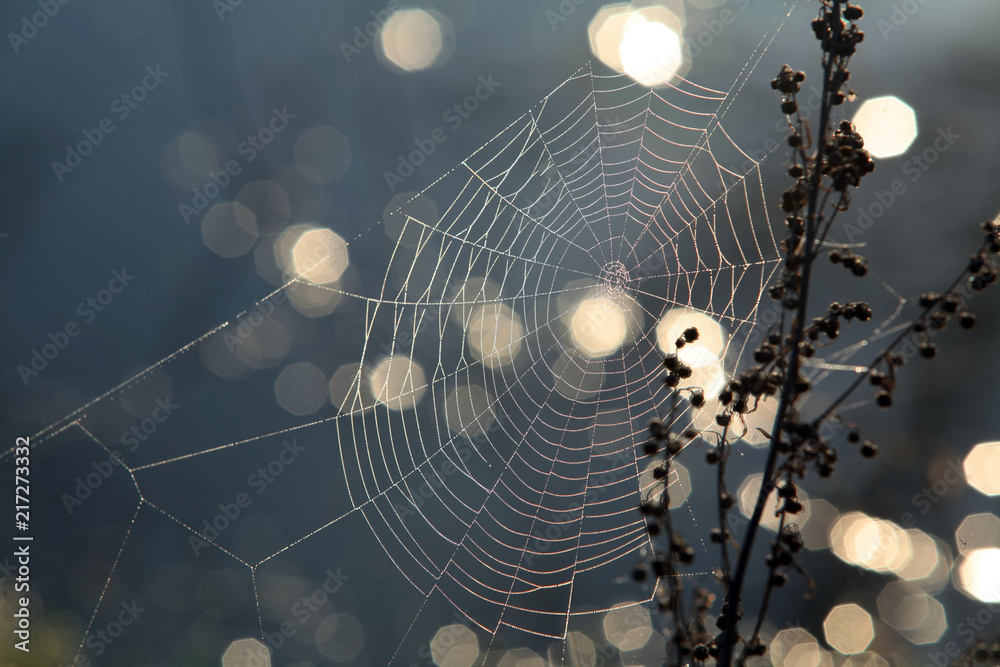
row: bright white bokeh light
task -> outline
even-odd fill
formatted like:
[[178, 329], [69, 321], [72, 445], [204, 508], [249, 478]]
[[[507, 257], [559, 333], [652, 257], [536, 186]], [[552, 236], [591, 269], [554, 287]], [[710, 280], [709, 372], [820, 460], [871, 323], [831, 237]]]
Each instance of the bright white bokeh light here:
[[637, 9], [627, 3], [616, 3], [605, 5], [597, 12], [589, 27], [590, 49], [600, 61], [617, 72], [627, 74], [637, 81], [648, 86], [664, 85], [677, 76], [684, 74], [688, 64], [684, 57], [684, 48], [682, 38], [684, 24], [682, 3], [673, 3], [669, 9], [661, 3]]
[[[658, 350], [664, 355], [677, 354], [679, 360], [692, 368], [693, 372], [692, 376], [684, 381], [685, 386], [700, 386], [708, 397], [716, 397], [725, 384], [724, 358], [727, 341], [727, 335], [723, 327], [711, 316], [690, 308], [673, 308], [666, 312], [656, 325], [655, 332]], [[695, 342], [687, 344], [678, 350], [676, 342], [689, 327], [698, 329], [698, 338]], [[704, 426], [694, 427], [711, 429], [719, 409], [717, 408], [710, 412], [706, 410], [707, 420]]]
[[727, 335], [722, 326], [711, 316], [689, 308], [674, 308], [666, 312], [657, 325], [656, 330], [657, 346], [664, 355], [677, 353], [676, 340], [681, 337], [685, 330], [692, 327], [698, 329], [699, 336], [695, 343], [685, 346], [678, 355], [679, 359], [688, 365], [696, 367], [713, 364], [699, 348], [703, 348], [712, 359], [719, 358], [725, 349]]
[[992, 496], [1000, 495], [1000, 442], [995, 441], [977, 444], [966, 457], [963, 463], [963, 468], [966, 479], [969, 484], [984, 494]]
[[615, 3], [602, 7], [591, 22], [589, 28], [589, 34], [591, 50], [599, 60], [619, 73], [624, 71], [621, 59], [621, 47], [624, 30], [633, 12], [627, 3]]
[[410, 72], [424, 70], [436, 65], [444, 49], [445, 36], [444, 19], [436, 13], [420, 9], [406, 9], [393, 13], [383, 27], [378, 40], [379, 55], [386, 61], [405, 72]]
[[609, 355], [621, 348], [628, 334], [628, 329], [625, 310], [614, 300], [600, 295], [583, 300], [576, 308], [570, 321], [570, 333], [575, 347], [589, 357], [601, 357]]
[[968, 555], [958, 568], [958, 578], [962, 589], [970, 595], [983, 602], [994, 603], [1000, 602], [1000, 549], [994, 548], [976, 550]]
[[627, 22], [620, 47], [620, 56], [624, 72], [641, 84], [652, 87], [662, 85], [673, 79], [683, 64], [683, 51], [681, 39], [678, 33], [664, 23], [648, 20], [641, 12], [636, 12]]
[[291, 250], [291, 263], [294, 273], [316, 284], [326, 284], [335, 283], [341, 276], [349, 264], [347, 245], [343, 238], [329, 229], [304, 226], [297, 230], [299, 234]]
[[895, 96], [885, 96], [870, 99], [864, 102], [854, 116], [853, 122], [864, 140], [866, 149], [876, 158], [886, 158], [901, 155], [912, 145], [918, 133], [915, 113], [913, 108]]
[[850, 512], [840, 516], [830, 529], [831, 546], [834, 554], [846, 562], [876, 571], [900, 571], [907, 566], [912, 556], [912, 550], [907, 533], [900, 527], [891, 521], [872, 518], [860, 512]]

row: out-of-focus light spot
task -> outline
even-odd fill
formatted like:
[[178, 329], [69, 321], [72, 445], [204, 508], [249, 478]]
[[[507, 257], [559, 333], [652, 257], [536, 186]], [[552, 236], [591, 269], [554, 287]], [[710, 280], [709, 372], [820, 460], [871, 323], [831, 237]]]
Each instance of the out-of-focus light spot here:
[[710, 9], [724, 5], [729, 0], [686, 0], [694, 7], [701, 9]]
[[854, 115], [853, 122], [864, 140], [866, 149], [876, 158], [886, 158], [901, 155], [911, 146], [917, 135], [916, 117], [913, 108], [895, 96], [884, 96], [865, 101]]
[[305, 176], [316, 183], [327, 183], [338, 179], [346, 172], [351, 162], [351, 151], [349, 142], [343, 134], [331, 126], [324, 125], [308, 128], [302, 133], [296, 142], [294, 149], [296, 168]]
[[379, 58], [403, 72], [419, 71], [442, 64], [450, 53], [449, 39], [453, 31], [450, 22], [437, 12], [419, 9], [405, 9], [393, 13], [383, 27], [377, 42]]
[[969, 484], [984, 494], [991, 496], [1000, 495], [1000, 442], [995, 441], [977, 444], [964, 459], [963, 467], [966, 479]]
[[938, 566], [940, 559], [940, 555], [933, 538], [918, 529], [910, 529], [906, 531], [911, 549], [911, 557], [903, 567], [898, 569], [896, 573], [900, 578], [911, 581], [921, 580], [930, 576]]
[[427, 391], [427, 385], [423, 368], [418, 362], [401, 355], [395, 355], [391, 357], [384, 357], [373, 369], [369, 381], [370, 390], [376, 401], [385, 405], [392, 410], [400, 411], [415, 406]]
[[[937, 555], [937, 559], [932, 569], [926, 576], [907, 580], [919, 586], [922, 590], [930, 595], [938, 595], [945, 587], [950, 584], [953, 573], [953, 556], [950, 547], [936, 537], [926, 536], [932, 540]], [[896, 572], [901, 576], [906, 569]], [[918, 553], [915, 547], [914, 554]], [[915, 554], [914, 559], [918, 558]]]
[[[670, 469], [666, 478], [669, 501], [668, 508], [673, 509], [683, 506], [691, 492], [691, 478], [688, 469], [676, 461], [671, 461]], [[651, 500], [663, 489], [662, 480], [657, 480], [654, 476], [654, 470], [661, 466], [659, 462], [649, 464], [640, 476], [639, 482], [640, 492], [643, 498]]]
[[451, 306], [449, 310], [449, 315], [452, 321], [464, 328], [468, 328], [472, 315], [484, 305], [495, 303], [500, 297], [500, 288], [490, 280], [484, 277], [470, 277], [461, 285], [456, 288], [450, 297]]
[[230, 349], [247, 367], [259, 370], [277, 365], [288, 353], [291, 347], [292, 333], [290, 329], [275, 316], [265, 317], [258, 312], [259, 318], [254, 315], [254, 311], [250, 311], [247, 317], [248, 324], [252, 320], [251, 329], [237, 329], [236, 335], [241, 336], [242, 343], [237, 344], [225, 343]]
[[885, 622], [897, 630], [911, 642], [920, 645], [936, 642], [947, 629], [947, 622], [943, 606], [935, 599], [927, 594], [915, 585], [908, 582], [896, 581], [889, 584], [883, 589], [878, 598], [878, 606], [880, 615]]
[[346, 613], [330, 614], [320, 623], [315, 632], [317, 650], [328, 659], [336, 663], [349, 663], [362, 651], [365, 641], [364, 632], [361, 623], [352, 615]]
[[810, 518], [808, 523], [801, 527], [800, 533], [807, 549], [814, 550], [828, 549], [830, 545], [829, 534], [830, 528], [840, 515], [838, 509], [824, 499], [819, 498], [810, 500], [809, 506], [810, 510]]
[[871, 518], [859, 511], [843, 514], [831, 527], [830, 536], [832, 550], [840, 558], [846, 562], [877, 571], [897, 571], [906, 566], [912, 556], [907, 534], [898, 526], [890, 521]]
[[479, 654], [478, 642], [475, 634], [465, 626], [456, 624], [440, 627], [430, 643], [432, 660], [439, 667], [470, 667], [478, 660]]
[[[717, 442], [716, 436], [721, 437], [722, 428], [716, 423], [716, 416], [724, 409], [716, 398], [708, 398], [704, 406], [700, 408], [696, 408], [692, 406], [690, 410], [691, 422], [690, 426], [701, 434], [701, 437], [708, 442]], [[723, 375], [722, 384], [724, 384], [725, 379]]]
[[876, 653], [866, 652], [848, 657], [841, 667], [890, 667], [889, 663], [882, 657]]
[[471, 438], [487, 432], [497, 420], [492, 408], [493, 400], [484, 387], [464, 385], [454, 388], [445, 399], [444, 410], [447, 425], [450, 430], [457, 434], [464, 434]]
[[530, 649], [524, 648], [516, 648], [506, 652], [497, 667], [546, 667], [545, 660], [536, 653]]
[[233, 381], [241, 379], [251, 374], [251, 369], [240, 357], [235, 354], [231, 343], [228, 343], [225, 334], [221, 332], [212, 336], [199, 346], [203, 365], [215, 374], [228, 381]]
[[113, 39], [120, 41], [129, 41], [141, 38], [153, 22], [155, 14], [151, 0], [93, 0], [89, 5], [95, 25], [103, 32]]
[[274, 385], [277, 401], [283, 408], [294, 415], [299, 416], [316, 412], [326, 401], [328, 394], [327, 380], [321, 371], [310, 363], [296, 363], [285, 367], [277, 377]]
[[563, 321], [568, 327], [574, 310], [580, 303], [590, 297], [601, 293], [601, 289], [598, 283], [590, 279], [574, 279], [566, 282], [561, 290], [557, 290], [556, 299], [556, 306], [557, 312], [561, 313]]
[[262, 180], [248, 183], [241, 189], [235, 200], [253, 213], [260, 234], [274, 233], [283, 228], [289, 219], [290, 209], [287, 195], [283, 189], [269, 180]]
[[358, 363], [352, 363], [341, 366], [333, 375], [328, 385], [330, 400], [341, 412], [347, 414], [358, 413], [371, 408], [375, 405], [374, 395], [371, 390], [369, 369]]
[[333, 312], [343, 299], [343, 292], [309, 282], [293, 282], [285, 288], [292, 305], [297, 311], [309, 317], [319, 317], [327, 315]]
[[[681, 358], [692, 370], [692, 376], [683, 380], [684, 386], [699, 387], [703, 390], [706, 396], [716, 398], [725, 386], [726, 380], [723, 359], [708, 352], [708, 348], [695, 343], [686, 345], [681, 351]], [[715, 409], [711, 413], [711, 420], [714, 424], [715, 416], [721, 411], [717, 404]], [[749, 421], [753, 421], [757, 417], [750, 417]], [[742, 432], [742, 423], [739, 430]]]
[[[693, 376], [684, 381], [688, 386], [701, 386], [707, 396], [716, 396], [725, 384], [725, 378], [722, 361], [727, 343], [727, 334], [721, 325], [712, 317], [696, 310], [685, 308], [673, 308], [663, 315], [655, 328], [658, 349], [665, 355], [677, 353], [678, 359], [693, 369]], [[685, 330], [692, 327], [698, 329], [698, 340], [677, 350], [676, 340], [681, 337]], [[717, 410], [710, 415], [713, 422]]]
[[621, 48], [624, 32], [633, 11], [628, 3], [616, 3], [603, 6], [594, 17], [589, 26], [589, 34], [591, 50], [599, 60], [619, 73], [624, 73], [624, 68], [621, 58]]
[[[751, 475], [744, 479], [737, 493], [738, 501], [741, 513], [747, 518], [751, 517], [757, 502], [763, 477], [760, 473]], [[777, 531], [780, 521], [775, 512], [784, 504], [776, 489], [769, 494], [767, 503], [762, 515], [760, 525], [772, 531]], [[797, 514], [787, 516], [785, 526], [796, 524], [800, 529], [808, 524], [811, 512], [809, 498], [800, 487], [797, 491], [797, 499], [803, 506], [803, 510]]]
[[420, 239], [428, 234], [428, 230], [435, 227], [438, 222], [438, 212], [435, 204], [430, 198], [422, 194], [409, 192], [397, 195], [393, 197], [383, 211], [383, 223], [387, 235], [404, 247], [411, 248], [416, 247]]
[[466, 333], [470, 349], [473, 355], [489, 367], [496, 368], [512, 364], [523, 346], [524, 328], [520, 315], [503, 303], [495, 303], [482, 306], [474, 312], [470, 318]]
[[966, 555], [978, 549], [1000, 547], [1000, 518], [990, 513], [982, 513], [967, 516], [958, 527], [955, 534], [958, 550], [961, 554]]
[[211, 250], [222, 257], [228, 258], [241, 256], [250, 250], [258, 235], [254, 214], [238, 202], [215, 204], [203, 218], [201, 226], [204, 243]]
[[284, 286], [287, 282], [285, 271], [279, 265], [278, 260], [277, 243], [281, 240], [279, 236], [269, 235], [260, 238], [253, 252], [255, 267], [258, 275], [266, 281], [275, 286]]
[[270, 667], [270, 651], [268, 647], [256, 639], [248, 638], [233, 641], [226, 650], [222, 659], [222, 667]]
[[734, 435], [742, 433], [740, 440], [756, 447], [763, 447], [771, 441], [762, 431], [769, 433], [773, 430], [774, 421], [777, 412], [778, 400], [766, 396], [755, 402], [752, 398], [749, 404], [750, 412], [742, 415], [734, 414], [730, 432]]
[[291, 272], [295, 275], [314, 283], [323, 284], [335, 283], [347, 268], [349, 261], [346, 242], [336, 233], [328, 229], [298, 226], [289, 230], [289, 232], [296, 231], [295, 238], [291, 253]]
[[[624, 666], [659, 666], [667, 664], [666, 655], [666, 646], [670, 642], [662, 635], [653, 629], [649, 638], [642, 647], [634, 650], [620, 651], [620, 664]], [[714, 618], [707, 615], [706, 620], [714, 626]], [[610, 664], [610, 660], [602, 664]]]
[[769, 654], [776, 667], [819, 667], [822, 663], [821, 650], [815, 637], [802, 628], [794, 627], [781, 630], [771, 642]]
[[[626, 23], [620, 47], [620, 55], [623, 68], [628, 75], [643, 85], [654, 87], [668, 83], [674, 78], [683, 65], [683, 52], [681, 36], [682, 27], [676, 19], [668, 23], [651, 15], [654, 8], [634, 12]], [[669, 12], [664, 9], [662, 13], [673, 19]]]
[[684, 22], [683, 3], [671, 2], [668, 7], [661, 2], [654, 5], [637, 9], [626, 3], [607, 4], [599, 10], [589, 25], [590, 48], [596, 57], [615, 71], [628, 74], [641, 83], [652, 86], [661, 85], [668, 82], [677, 75], [683, 75], [687, 68], [682, 41]]
[[831, 610], [824, 621], [823, 625], [827, 643], [836, 650], [844, 654], [860, 653], [868, 647], [874, 638], [874, 629], [870, 615], [862, 608], [855, 604], [843, 604], [835, 607]]
[[570, 281], [557, 299], [557, 305], [562, 315], [561, 320], [568, 330], [571, 345], [580, 353], [591, 358], [599, 358], [613, 354], [623, 346], [634, 341], [644, 328], [644, 312], [633, 297], [621, 284], [609, 279], [598, 284], [584, 280]]
[[964, 561], [959, 564], [957, 568], [959, 585], [962, 590], [980, 601], [992, 603], [1000, 602], [1000, 549], [994, 548], [988, 548], [974, 551], [966, 555]]
[[[209, 195], [219, 196], [222, 188], [211, 180], [210, 174], [224, 168], [225, 162], [225, 152], [222, 144], [213, 134], [226, 132], [224, 128], [208, 123], [202, 124], [217, 130], [213, 133], [205, 129], [190, 129], [168, 141], [160, 155], [161, 170], [167, 181], [195, 197], [191, 190], [196, 188], [207, 201]], [[207, 182], [212, 184], [208, 193], [203, 192]]]
[[833, 660], [831, 654], [817, 645], [807, 644], [801, 644], [792, 648], [785, 657], [784, 663], [784, 667], [833, 667]]
[[599, 358], [590, 358], [573, 350], [568, 350], [561, 353], [552, 366], [552, 372], [554, 385], [557, 391], [571, 400], [580, 401], [591, 398], [599, 393], [603, 385], [604, 373], [604, 361]]
[[609, 355], [620, 349], [627, 337], [628, 329], [625, 311], [617, 302], [608, 297], [596, 296], [584, 300], [575, 309], [570, 321], [570, 333], [574, 346], [581, 352], [590, 357], [601, 357]]
[[562, 647], [556, 643], [549, 652], [549, 661], [551, 665], [564, 664], [568, 667], [596, 667], [597, 661], [597, 652], [594, 642], [584, 634], [580, 632], [572, 631], [567, 634]]
[[644, 607], [637, 605], [619, 608], [608, 611], [603, 620], [603, 625], [606, 638], [620, 650], [625, 651], [638, 649], [645, 645], [652, 633], [652, 628], [648, 610]]

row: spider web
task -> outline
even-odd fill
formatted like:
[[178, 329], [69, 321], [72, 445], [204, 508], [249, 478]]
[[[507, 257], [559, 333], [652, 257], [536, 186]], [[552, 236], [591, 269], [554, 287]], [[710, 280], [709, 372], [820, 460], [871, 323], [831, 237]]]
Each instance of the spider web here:
[[[271, 377], [223, 385], [206, 381], [196, 353], [226, 339], [249, 311], [221, 325], [34, 436], [38, 464], [70, 470], [52, 485], [64, 491], [98, 447], [111, 453], [121, 430], [109, 414], [169, 366], [177, 395], [190, 397], [161, 431], [106, 483], [114, 492], [46, 525], [63, 539], [118, 521], [127, 527], [89, 567], [87, 582], [60, 581], [87, 616], [85, 637], [108, 621], [148, 575], [149, 563], [175, 559], [218, 568], [243, 566], [254, 593], [252, 611], [217, 625], [225, 637], [260, 636], [280, 655], [275, 629], [298, 617], [279, 589], [291, 561], [318, 580], [330, 554], [352, 551], [338, 536], [365, 525], [379, 551], [357, 556], [395, 570], [418, 592], [420, 602], [400, 625], [404, 644], [447, 609], [494, 640], [503, 627], [544, 637], [565, 638], [574, 618], [619, 607], [606, 591], [651, 544], [636, 506], [651, 482], [641, 451], [649, 419], [668, 411], [658, 325], [672, 313], [699, 313], [720, 324], [722, 346], [705, 377], [726, 378], [740, 363], [780, 256], [757, 161], [738, 147], [725, 128], [726, 115], [778, 28], [765, 37], [728, 90], [714, 90], [684, 79], [655, 89], [586, 66], [399, 210], [398, 243], [362, 273], [363, 290], [345, 284], [317, 285], [302, 274], [258, 303], [257, 307], [301, 284], [336, 292], [349, 325], [326, 331], [331, 345], [354, 356], [353, 371], [342, 375], [334, 412], [306, 423], [257, 406], [274, 403]], [[209, 536], [211, 520], [234, 506], [248, 479], [277, 459], [282, 465], [253, 506], [281, 515], [282, 536], [227, 528]], [[620, 328], [621, 344], [608, 351], [587, 350], [581, 332]], [[691, 489], [684, 465], [676, 465], [669, 484], [679, 507]], [[252, 405], [240, 425], [217, 423], [212, 413]], [[349, 241], [351, 254], [383, 233], [374, 226]], [[50, 570], [71, 569], [69, 556], [51, 557]], [[695, 523], [690, 509], [677, 509], [678, 521]], [[580, 320], [586, 301], [603, 307]], [[288, 502], [311, 511], [281, 512]], [[746, 171], [724, 166], [752, 163]]]

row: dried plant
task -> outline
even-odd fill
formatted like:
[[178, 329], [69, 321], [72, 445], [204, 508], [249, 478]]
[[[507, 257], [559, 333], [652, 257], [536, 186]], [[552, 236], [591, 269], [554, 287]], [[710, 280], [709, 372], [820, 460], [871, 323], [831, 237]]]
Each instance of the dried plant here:
[[[665, 357], [665, 383], [672, 395], [670, 414], [652, 423], [645, 453], [659, 461], [653, 475], [658, 482], [640, 507], [658, 551], [635, 567], [634, 579], [645, 580], [650, 569], [656, 577], [659, 609], [668, 617], [671, 630], [667, 648], [667, 665], [698, 664], [711, 660], [725, 667], [767, 654], [761, 631], [775, 593], [792, 576], [801, 576], [813, 588], [802, 557], [804, 543], [794, 521], [803, 508], [798, 489], [810, 473], [829, 478], [838, 466], [838, 448], [846, 442], [868, 459], [877, 455], [877, 445], [839, 412], [846, 399], [866, 390], [881, 408], [890, 408], [906, 357], [899, 352], [904, 342], [916, 340], [920, 357], [933, 358], [938, 350], [929, 336], [956, 321], [963, 328], [973, 328], [977, 319], [967, 306], [970, 298], [996, 281], [1000, 227], [992, 222], [983, 223], [984, 240], [952, 283], [940, 294], [922, 294], [918, 301], [922, 309], [846, 388], [814, 418], [804, 418], [802, 408], [813, 387], [802, 372], [803, 360], [813, 356], [820, 345], [833, 345], [846, 325], [864, 326], [874, 314], [865, 302], [831, 303], [817, 310], [809, 301], [817, 263], [823, 256], [846, 271], [854, 281], [868, 274], [868, 261], [849, 247], [831, 242], [827, 236], [839, 214], [850, 209], [852, 191], [876, 166], [861, 137], [851, 122], [834, 120], [838, 107], [855, 95], [848, 87], [850, 60], [865, 37], [858, 24], [864, 13], [858, 5], [840, 0], [820, 0], [818, 14], [811, 27], [822, 48], [822, 101], [817, 125], [810, 126], [800, 112], [797, 97], [807, 74], [785, 65], [770, 84], [781, 96], [780, 109], [788, 118], [791, 186], [780, 195], [787, 231], [781, 246], [782, 266], [768, 292], [782, 313], [753, 354], [755, 364], [739, 373], [720, 393], [717, 421], [721, 434], [678, 429], [684, 400], [697, 409], [707, 404], [702, 388], [684, 385], [693, 372], [675, 353]], [[717, 470], [718, 525], [710, 535], [721, 556], [716, 576], [723, 595], [716, 628], [705, 626], [715, 596], [703, 586], [686, 595], [681, 574], [694, 560], [694, 551], [671, 523], [667, 484], [673, 457], [698, 436], [712, 441], [705, 460]], [[736, 501], [727, 484], [727, 465], [734, 443], [746, 430], [745, 417], [771, 396], [778, 402], [772, 428], [763, 434], [770, 440], [761, 485], [750, 521], [741, 535], [730, 535], [727, 518]], [[752, 549], [771, 493], [778, 496], [777, 531], [766, 557], [763, 594], [756, 608], [746, 609], [742, 594], [750, 574]], [[954, 664], [969, 664], [989, 654], [985, 639]], [[691, 327], [675, 342], [678, 350], [698, 339], [699, 332]], [[746, 611], [754, 623], [742, 622]]]

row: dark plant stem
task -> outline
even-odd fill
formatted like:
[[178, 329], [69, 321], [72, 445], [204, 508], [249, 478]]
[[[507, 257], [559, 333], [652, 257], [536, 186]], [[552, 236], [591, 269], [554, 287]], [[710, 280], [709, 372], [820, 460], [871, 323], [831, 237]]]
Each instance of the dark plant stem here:
[[[841, 0], [832, 0], [833, 25], [831, 49], [825, 54], [822, 104], [818, 131], [819, 139], [812, 165], [811, 181], [808, 195], [809, 199], [801, 285], [790, 353], [790, 361], [781, 391], [759, 494], [741, 546], [735, 574], [726, 594], [724, 634], [718, 662], [719, 667], [731, 667], [733, 648], [739, 637], [737, 629], [741, 595], [756, 535], [767, 500], [774, 486], [773, 481], [778, 459], [781, 439], [788, 411], [792, 408], [793, 396], [798, 381], [801, 360], [800, 345], [804, 338], [812, 265], [815, 259], [814, 247], [819, 223], [818, 206], [820, 202], [822, 170], [833, 96], [841, 86], [839, 80], [835, 85], [833, 74], [842, 23], [841, 18]], [[788, 248], [789, 255], [796, 253], [798, 248]]]

